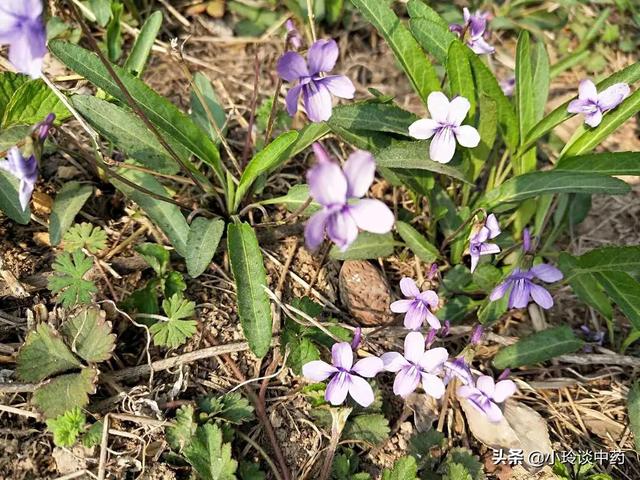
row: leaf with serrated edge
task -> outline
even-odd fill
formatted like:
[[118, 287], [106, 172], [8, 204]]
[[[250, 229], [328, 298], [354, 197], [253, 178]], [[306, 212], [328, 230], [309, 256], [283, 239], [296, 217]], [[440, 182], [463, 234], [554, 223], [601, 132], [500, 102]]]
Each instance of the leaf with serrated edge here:
[[18, 353], [17, 362], [17, 374], [20, 379], [27, 382], [39, 382], [52, 375], [67, 371], [71, 369], [80, 367], [80, 362], [76, 359], [57, 332], [47, 324], [43, 323], [28, 334], [25, 342]]
[[350, 418], [344, 429], [342, 437], [345, 440], [359, 440], [374, 445], [381, 443], [388, 437], [390, 431], [388, 421], [382, 414], [364, 414]]
[[172, 449], [176, 450], [178, 452], [182, 452], [185, 447], [190, 444], [192, 438], [195, 433], [197, 424], [194, 421], [194, 407], [191, 405], [184, 405], [177, 410], [176, 413], [175, 423], [167, 428], [166, 433], [167, 440]]
[[222, 236], [224, 231], [225, 223], [222, 219], [208, 219], [201, 217], [197, 217], [191, 224], [187, 242], [187, 254], [185, 258], [188, 272], [191, 277], [197, 277], [205, 271], [211, 262]]
[[237, 302], [242, 329], [252, 351], [258, 357], [265, 356], [270, 347], [272, 334], [272, 323], [270, 303], [265, 290], [268, 285], [262, 256], [255, 232], [248, 223], [232, 224], [228, 226], [227, 237], [229, 257], [237, 291]]
[[62, 333], [67, 343], [73, 351], [86, 361], [96, 363], [108, 360], [115, 348], [116, 335], [111, 333], [112, 329], [111, 323], [105, 320], [105, 312], [95, 307], [90, 307], [80, 312], [69, 319], [65, 322], [62, 328]]
[[49, 229], [51, 244], [58, 245], [62, 239], [63, 236], [72, 224], [76, 216], [93, 193], [93, 186], [72, 181], [66, 183], [57, 194], [53, 204], [50, 220]]
[[236, 478], [235, 474], [237, 467], [237, 462], [231, 458], [231, 444], [227, 443], [223, 443], [222, 432], [217, 425], [205, 424], [197, 429], [196, 433], [191, 442], [182, 452], [202, 480], [232, 480]]
[[89, 402], [89, 394], [95, 393], [95, 387], [98, 377], [98, 371], [93, 368], [84, 368], [78, 373], [67, 374], [59, 376], [44, 385], [40, 386], [35, 392], [32, 399], [38, 410], [42, 412], [45, 418], [53, 418], [63, 414], [66, 411], [75, 407], [85, 407]]

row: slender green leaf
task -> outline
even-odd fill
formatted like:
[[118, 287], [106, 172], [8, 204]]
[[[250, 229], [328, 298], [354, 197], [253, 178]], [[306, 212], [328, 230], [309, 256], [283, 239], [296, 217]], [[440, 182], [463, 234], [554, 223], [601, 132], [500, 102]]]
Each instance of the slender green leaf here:
[[[567, 109], [569, 103], [577, 97], [574, 97], [558, 107], [546, 116], [539, 122], [527, 133], [526, 138], [523, 142], [522, 151], [526, 151], [540, 138], [564, 121], [573, 116]], [[600, 91], [616, 83], [623, 82], [633, 84], [640, 79], [640, 62], [637, 62], [614, 74], [597, 84], [597, 90]], [[577, 93], [577, 84], [576, 86], [576, 95]]]
[[512, 368], [540, 363], [561, 355], [574, 352], [580, 349], [583, 345], [583, 341], [577, 338], [569, 326], [561, 326], [534, 333], [521, 339], [514, 344], [503, 348], [494, 357], [493, 364], [496, 369]]
[[474, 181], [481, 175], [484, 164], [489, 157], [496, 139], [498, 123], [496, 102], [487, 95], [482, 95], [479, 99], [479, 110], [478, 131], [480, 135], [480, 143], [476, 148], [468, 150], [472, 167], [471, 179]]
[[640, 90], [636, 90], [615, 109], [605, 114], [602, 121], [597, 128], [589, 129], [572, 143], [561, 155], [562, 157], [567, 156], [574, 156], [587, 153], [597, 146], [613, 132], [625, 122], [640, 111]]
[[107, 26], [106, 37], [107, 53], [111, 62], [117, 62], [120, 58], [122, 54], [122, 45], [123, 41], [121, 31], [121, 16], [125, 6], [118, 2], [111, 2], [111, 18]]
[[294, 131], [290, 131], [282, 134], [275, 139], [266, 147], [255, 155], [243, 172], [235, 196], [234, 211], [237, 210], [244, 197], [249, 190], [251, 186], [260, 175], [274, 168], [288, 159], [289, 147], [298, 139], [298, 133]]
[[[216, 145], [194, 124], [192, 120], [165, 98], [159, 95], [140, 80], [116, 65], [112, 65], [114, 70], [133, 98], [152, 123], [165, 133], [212, 167], [220, 182], [224, 185], [225, 178], [221, 161]], [[127, 98], [98, 57], [94, 54], [78, 46], [65, 42], [56, 40], [49, 43], [49, 49], [66, 65], [120, 101], [126, 103]]]
[[322, 208], [318, 203], [314, 202], [308, 203], [310, 198], [309, 189], [308, 185], [304, 184], [297, 184], [290, 188], [286, 195], [261, 201], [260, 205], [271, 205], [284, 204], [289, 212], [298, 212], [305, 204], [309, 204], [301, 215], [310, 215], [316, 212]]
[[[533, 80], [532, 52], [529, 31], [523, 30], [520, 34], [517, 42], [516, 59], [516, 111], [519, 122], [520, 138], [524, 138], [525, 133], [530, 129], [535, 121], [535, 110]], [[525, 173], [525, 170], [516, 173]]]
[[427, 5], [421, 0], [409, 0], [407, 7], [410, 18], [415, 19], [422, 18], [434, 22], [440, 26], [448, 29], [448, 23], [433, 9]]
[[432, 172], [449, 176], [467, 183], [471, 183], [464, 173], [454, 167], [428, 159], [428, 143], [423, 141], [413, 141], [411, 142], [399, 142], [378, 152], [375, 156], [377, 165], [384, 167], [396, 169], [413, 169], [426, 170]]
[[[409, 22], [410, 29], [416, 39], [422, 48], [434, 56], [439, 63], [446, 65], [448, 52], [451, 44], [459, 40], [447, 27], [440, 25], [438, 22], [422, 17], [417, 18], [412, 18]], [[435, 89], [440, 91], [440, 88]]]
[[622, 195], [630, 192], [630, 187], [624, 181], [604, 175], [551, 170], [529, 173], [511, 178], [497, 188], [489, 192], [479, 203], [486, 208], [494, 208], [512, 202], [520, 202], [526, 199], [541, 195], [559, 193], [597, 193], [613, 195]]
[[437, 260], [440, 256], [438, 249], [433, 245], [411, 225], [402, 221], [398, 221], [396, 224], [397, 231], [403, 240], [418, 258], [427, 263], [431, 263]]
[[574, 275], [574, 270], [577, 266], [577, 262], [575, 258], [566, 253], [562, 252], [560, 255], [558, 265], [567, 280], [570, 284], [574, 292], [580, 299], [599, 312], [607, 319], [611, 319], [613, 314], [612, 306], [609, 298], [606, 294], [594, 275], [590, 273], [585, 273]]
[[635, 448], [637, 452], [640, 452], [640, 381], [636, 380], [629, 390], [627, 402], [628, 413], [629, 413], [630, 428], [634, 435], [635, 441]]
[[225, 222], [221, 219], [207, 219], [202, 217], [198, 217], [192, 222], [188, 236], [187, 245], [186, 265], [190, 276], [195, 278], [202, 274], [208, 267], [216, 251], [224, 231]]
[[440, 84], [435, 70], [414, 38], [389, 6], [379, 0], [352, 0], [353, 4], [378, 31], [392, 49], [397, 59], [406, 73], [412, 85], [424, 102], [432, 91], [440, 91]]
[[450, 97], [461, 96], [469, 100], [471, 106], [467, 118], [474, 119], [476, 107], [476, 99], [474, 82], [471, 68], [464, 45], [459, 42], [452, 42], [449, 48], [447, 59], [447, 71], [449, 80], [450, 92]]
[[0, 208], [9, 218], [18, 223], [25, 225], [29, 223], [31, 214], [29, 206], [23, 210], [19, 199], [20, 180], [16, 177], [7, 172], [0, 170]]
[[154, 43], [162, 25], [163, 19], [163, 15], [161, 11], [156, 11], [150, 15], [142, 26], [130, 53], [124, 65], [125, 69], [135, 76], [140, 77], [144, 71], [146, 63], [150, 54]]
[[618, 246], [616, 247], [604, 247], [592, 250], [578, 257], [575, 257], [576, 263], [571, 270], [571, 275], [579, 275], [587, 273], [597, 273], [614, 272], [618, 271], [630, 273], [636, 273], [640, 272], [640, 246]]
[[72, 224], [76, 216], [93, 193], [93, 186], [72, 181], [66, 183], [58, 193], [53, 204], [50, 220], [49, 229], [51, 244], [58, 245], [66, 232]]
[[335, 125], [329, 124], [331, 131], [343, 140], [357, 148], [368, 151], [374, 154], [382, 149], [390, 146], [398, 141], [390, 135], [380, 132], [365, 130], [360, 130], [348, 129]]
[[[124, 108], [93, 96], [77, 95], [72, 98], [72, 103], [78, 111], [101, 135], [114, 144], [116, 148], [151, 170], [172, 175], [178, 172], [179, 167], [173, 158], [159, 143], [140, 118]], [[185, 163], [190, 163], [188, 151], [179, 144], [169, 139], [167, 140]]]
[[4, 129], [13, 125], [33, 125], [43, 120], [50, 113], [56, 114], [56, 124], [70, 116], [70, 113], [57, 96], [42, 80], [32, 80], [20, 86], [15, 92], [6, 106], [2, 121], [2, 128]]
[[[216, 143], [220, 142], [216, 128], [212, 124], [212, 120], [224, 136], [225, 132], [226, 113], [220, 104], [210, 81], [207, 76], [198, 71], [194, 76], [194, 83], [191, 95], [191, 117], [201, 129], [209, 135]], [[199, 94], [203, 97], [206, 107], [202, 104]]]
[[372, 259], [382, 257], [386, 257], [392, 254], [397, 242], [395, 242], [391, 233], [383, 234], [375, 234], [367, 232], [361, 232], [355, 241], [350, 245], [348, 249], [342, 252], [334, 245], [330, 252], [330, 257], [334, 259], [341, 260]]
[[611, 299], [618, 305], [625, 315], [630, 321], [635, 329], [640, 329], [640, 283], [627, 273], [623, 272], [613, 272], [596, 273], [596, 277]]
[[[532, 51], [532, 65], [533, 81], [532, 85], [534, 86], [533, 91], [534, 116], [535, 122], [539, 122], [544, 117], [544, 112], [548, 97], [550, 87], [549, 58], [544, 44], [541, 40], [534, 44]], [[523, 139], [528, 130], [521, 135]]]
[[588, 154], [572, 157], [564, 156], [558, 163], [554, 170], [560, 170], [585, 173], [595, 173], [607, 175], [640, 175], [640, 152], [605, 152], [601, 153]]
[[105, 27], [109, 21], [111, 17], [111, 0], [89, 0], [89, 5], [94, 15], [96, 20], [101, 27]]
[[[153, 197], [112, 177], [111, 182], [130, 199], [139, 205], [149, 217], [167, 236], [171, 243], [179, 254], [184, 257], [188, 254], [187, 243], [189, 231], [189, 226], [179, 207], [175, 205]], [[130, 181], [162, 197], [170, 198], [169, 192], [152, 175], [138, 171], [119, 168], [118, 173]]]
[[263, 357], [269, 351], [272, 334], [272, 323], [270, 302], [265, 290], [268, 286], [263, 260], [255, 233], [252, 227], [246, 223], [229, 225], [227, 233], [228, 248], [231, 267], [236, 284], [238, 311], [244, 334], [253, 353], [259, 357]]
[[341, 106], [335, 108], [331, 117], [328, 123], [331, 127], [335, 126], [350, 130], [354, 129], [394, 133], [409, 137], [409, 126], [419, 118], [414, 114], [400, 108], [393, 104], [365, 102], [361, 103]]

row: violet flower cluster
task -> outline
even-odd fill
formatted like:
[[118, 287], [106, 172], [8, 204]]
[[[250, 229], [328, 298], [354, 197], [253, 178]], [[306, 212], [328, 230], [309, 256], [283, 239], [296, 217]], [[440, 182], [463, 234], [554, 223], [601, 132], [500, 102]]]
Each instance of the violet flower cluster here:
[[495, 52], [495, 48], [486, 41], [488, 34], [487, 27], [489, 15], [487, 12], [482, 12], [478, 11], [472, 15], [468, 8], [464, 7], [463, 14], [464, 24], [451, 24], [448, 29], [454, 33], [465, 42], [474, 53], [479, 54], [491, 54]]
[[[355, 87], [349, 78], [343, 75], [326, 75], [335, 67], [339, 54], [338, 44], [332, 40], [317, 40], [309, 49], [306, 60], [298, 53], [294, 51], [286, 52], [279, 60], [277, 64], [277, 72], [283, 80], [295, 84], [286, 95], [286, 105], [288, 113], [292, 116], [297, 112], [299, 99], [301, 95], [308, 118], [313, 122], [327, 121], [332, 116], [332, 95], [343, 99], [353, 99], [355, 92]], [[297, 45], [299, 38], [294, 37], [292, 45]]]
[[578, 92], [578, 98], [570, 102], [567, 109], [568, 113], [580, 114], [584, 115], [586, 124], [592, 127], [596, 127], [600, 124], [605, 113], [617, 107], [630, 93], [630, 88], [628, 84], [624, 83], [618, 83], [611, 86], [599, 93], [594, 83], [589, 79], [585, 79], [580, 82]]
[[0, 45], [9, 45], [9, 59], [13, 66], [21, 73], [29, 75], [33, 78], [40, 78], [42, 71], [43, 60], [46, 54], [46, 31], [42, 20], [43, 6], [41, 0], [1, 0], [0, 5]]
[[481, 256], [486, 255], [495, 254], [500, 252], [499, 246], [493, 243], [489, 243], [488, 240], [496, 238], [501, 232], [497, 219], [494, 214], [489, 214], [484, 223], [471, 233], [470, 240], [469, 251], [471, 258], [471, 265], [470, 269], [473, 273]]

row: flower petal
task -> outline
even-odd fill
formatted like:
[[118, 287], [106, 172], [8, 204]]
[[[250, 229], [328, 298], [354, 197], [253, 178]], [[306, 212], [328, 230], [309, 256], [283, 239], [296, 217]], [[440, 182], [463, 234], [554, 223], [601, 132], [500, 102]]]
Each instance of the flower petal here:
[[306, 363], [307, 364], [303, 365], [302, 370], [303, 376], [311, 380], [316, 381], [323, 381], [335, 373], [339, 370], [337, 368], [321, 360], [317, 360]]
[[512, 282], [510, 279], [508, 279], [496, 286], [492, 291], [489, 297], [491, 301], [495, 301], [503, 297], [511, 286]]
[[478, 389], [472, 386], [468, 385], [459, 386], [456, 392], [457, 396], [461, 398], [467, 398], [473, 395], [476, 395], [480, 393]]
[[450, 104], [449, 100], [443, 92], [433, 92], [429, 94], [427, 101], [427, 107], [432, 119], [436, 121], [441, 124], [446, 123], [449, 112], [449, 108]]
[[446, 163], [450, 162], [454, 155], [456, 146], [456, 142], [454, 134], [451, 128], [443, 127], [436, 133], [431, 141], [429, 153], [431, 160], [441, 163]]
[[287, 111], [290, 116], [294, 116], [298, 109], [298, 105], [300, 94], [302, 89], [302, 85], [297, 85], [291, 88], [290, 88], [285, 98]]
[[394, 216], [390, 209], [382, 201], [375, 199], [363, 199], [354, 204], [348, 206], [350, 214], [359, 228], [365, 231], [378, 234], [382, 234], [390, 232], [393, 227], [395, 220]]
[[350, 371], [352, 367], [353, 363], [353, 353], [350, 344], [346, 342], [335, 343], [332, 347], [332, 362], [335, 367], [344, 369]]
[[591, 113], [598, 108], [594, 108], [594, 104], [591, 100], [575, 99], [568, 103], [567, 112], [576, 114], [583, 113]]
[[371, 378], [375, 377], [378, 373], [384, 369], [384, 364], [382, 359], [374, 356], [370, 356], [362, 359], [357, 362], [352, 368], [352, 372], [356, 373], [362, 377]]
[[395, 313], [403, 313], [407, 312], [415, 300], [411, 299], [402, 299], [404, 300], [400, 300], [393, 302], [390, 306], [390, 310]]
[[402, 368], [410, 366], [409, 362], [405, 359], [403, 355], [397, 352], [386, 352], [381, 356], [384, 366], [384, 370], [391, 372], [397, 372]]
[[409, 136], [414, 138], [423, 140], [431, 138], [441, 126], [441, 124], [435, 120], [430, 118], [424, 118], [416, 121], [409, 126]]
[[514, 285], [509, 298], [509, 308], [524, 308], [528, 305], [530, 298], [530, 288], [531, 282], [524, 279], [519, 279], [514, 282]]
[[493, 397], [493, 401], [497, 403], [501, 403], [514, 394], [516, 390], [516, 384], [511, 380], [503, 380], [496, 383], [494, 392]]
[[350, 378], [349, 393], [352, 398], [359, 404], [363, 407], [367, 407], [374, 402], [374, 394], [372, 389], [368, 382], [364, 379], [351, 374]]
[[477, 130], [473, 127], [469, 125], [463, 125], [454, 129], [454, 132], [457, 142], [461, 145], [468, 148], [474, 148], [478, 146], [480, 142], [480, 136]]
[[355, 86], [349, 78], [343, 75], [332, 75], [334, 76], [329, 76], [316, 80], [316, 83], [320, 83], [328, 89], [331, 94], [337, 97], [347, 99], [353, 99], [355, 94]]
[[421, 378], [419, 371], [414, 367], [400, 369], [396, 375], [393, 387], [394, 394], [404, 397], [416, 390]]
[[342, 205], [346, 203], [348, 186], [346, 177], [341, 169], [336, 163], [330, 162], [322, 161], [310, 169], [307, 174], [307, 180], [311, 197], [322, 205], [327, 206]]
[[535, 303], [544, 309], [550, 309], [554, 303], [552, 295], [543, 287], [532, 283], [530, 285], [530, 292], [531, 296]]
[[534, 266], [529, 270], [536, 277], [541, 280], [548, 283], [556, 282], [562, 280], [563, 276], [562, 272], [557, 268], [551, 265], [542, 263]]
[[464, 97], [460, 96], [456, 96], [450, 101], [447, 117], [447, 124], [450, 125], [460, 126], [462, 122], [466, 117], [470, 109], [470, 103], [468, 99]]
[[358, 228], [356, 222], [347, 210], [345, 211], [338, 211], [330, 216], [327, 223], [327, 233], [329, 237], [337, 246], [342, 252], [346, 251], [349, 246], [357, 238], [358, 232]]
[[598, 96], [596, 87], [594, 83], [589, 79], [585, 79], [580, 82], [578, 89], [579, 93], [579, 99], [584, 100], [590, 100], [597, 103], [597, 98]]
[[348, 185], [347, 196], [360, 198], [364, 196], [373, 182], [376, 168], [374, 159], [371, 153], [361, 150], [355, 150], [349, 157], [343, 166], [343, 170], [347, 180]]
[[308, 60], [309, 71], [311, 75], [315, 75], [321, 72], [328, 72], [333, 70], [339, 55], [339, 49], [335, 40], [331, 39], [323, 39], [315, 42], [310, 48], [307, 56]]
[[490, 398], [492, 398], [495, 390], [495, 384], [494, 379], [490, 376], [486, 375], [482, 375], [477, 378], [476, 385], [477, 389], [485, 395]]
[[310, 217], [305, 227], [305, 231], [304, 231], [306, 247], [310, 250], [314, 250], [324, 241], [326, 225], [329, 215], [328, 211], [319, 211]]
[[309, 77], [309, 72], [307, 67], [307, 63], [301, 55], [296, 52], [289, 51], [283, 54], [280, 58], [277, 63], [276, 69], [280, 77], [288, 82], [292, 82], [298, 80], [303, 77]]
[[490, 421], [494, 423], [499, 423], [503, 419], [503, 415], [501, 409], [493, 402], [489, 401], [487, 405], [483, 407], [484, 412], [488, 419]]
[[601, 123], [603, 115], [601, 110], [598, 109], [593, 112], [585, 114], [585, 123], [591, 127], [593, 128], [597, 127]]
[[426, 351], [419, 360], [419, 364], [426, 372], [433, 373], [437, 373], [442, 367], [449, 357], [449, 354], [446, 348], [440, 347], [436, 347], [438, 348], [433, 348]]
[[498, 245], [490, 243], [482, 243], [480, 247], [480, 255], [484, 255], [495, 254], [500, 253], [500, 248]]
[[417, 330], [421, 328], [426, 318], [427, 309], [422, 302], [412, 302], [412, 303], [405, 316], [404, 320], [404, 324], [405, 328], [412, 330]]
[[425, 348], [425, 337], [419, 332], [413, 331], [408, 333], [404, 341], [404, 357], [410, 362], [416, 364], [420, 361], [423, 356]]
[[480, 255], [476, 253], [471, 252], [470, 255], [470, 261], [471, 259], [470, 267], [470, 271], [473, 273], [475, 270], [479, 261], [480, 257]]
[[432, 290], [427, 290], [420, 293], [417, 298], [426, 303], [431, 309], [435, 309], [439, 304], [439, 298], [436, 292]]
[[402, 292], [405, 297], [413, 298], [417, 298], [421, 293], [413, 279], [408, 277], [403, 277], [400, 281], [399, 285]]
[[439, 399], [444, 395], [445, 391], [445, 386], [441, 378], [440, 378], [435, 375], [427, 373], [423, 373], [421, 376], [422, 380], [422, 384], [423, 388], [427, 394], [434, 398]]
[[431, 327], [435, 329], [439, 329], [441, 328], [441, 324], [439, 319], [432, 312], [425, 308], [425, 317], [428, 323]]
[[24, 26], [21, 34], [16, 36], [10, 46], [9, 53], [9, 59], [19, 72], [26, 74], [35, 79], [41, 77], [42, 73], [43, 60], [46, 53], [46, 38], [44, 28], [38, 23], [32, 25]]
[[311, 82], [303, 87], [303, 99], [308, 118], [313, 122], [320, 122], [328, 120], [332, 114], [332, 99], [328, 89], [322, 84], [318, 84]]
[[21, 180], [19, 188], [19, 199], [22, 209], [26, 210], [29, 204], [35, 186], [34, 183], [29, 182], [24, 180]]
[[598, 106], [604, 111], [610, 110], [618, 106], [630, 93], [629, 85], [625, 83], [616, 83], [598, 94]]
[[477, 37], [470, 39], [467, 43], [471, 50], [478, 55], [491, 54], [495, 52], [495, 48], [491, 45], [481, 36], [477, 36]]
[[351, 384], [351, 375], [345, 372], [340, 372], [332, 378], [326, 388], [325, 395], [325, 400], [334, 405], [339, 405], [343, 403], [349, 391]]

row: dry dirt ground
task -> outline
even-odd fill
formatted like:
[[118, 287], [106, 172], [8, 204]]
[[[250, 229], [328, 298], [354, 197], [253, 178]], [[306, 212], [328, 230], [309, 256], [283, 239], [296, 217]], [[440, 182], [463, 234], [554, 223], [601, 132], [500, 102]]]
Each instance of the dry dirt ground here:
[[[629, 382], [638, 372], [630, 367], [553, 362], [548, 368], [532, 368], [515, 372], [519, 387], [517, 398], [541, 413], [546, 418], [555, 450], [592, 450], [633, 449], [625, 405]], [[169, 15], [168, 31], [162, 33], [165, 41], [169, 32], [181, 32], [188, 68], [206, 73], [212, 81], [229, 117], [230, 144], [239, 152], [243, 146], [254, 86], [254, 65], [259, 64], [259, 101], [274, 94], [276, 83], [274, 65], [283, 45], [278, 33], [257, 43], [234, 41], [226, 24], [199, 16], [186, 28]], [[21, 299], [0, 296], [0, 380], [14, 369], [13, 356], [30, 325], [53, 305], [44, 286], [55, 251], [47, 244], [46, 228], [38, 223], [19, 227], [0, 217], [1, 267], [29, 286], [31, 296]], [[176, 406], [210, 392], [226, 392], [238, 383], [216, 358], [190, 363], [137, 381], [100, 385], [93, 410], [98, 414], [111, 413], [132, 414], [158, 421], [172, 416]], [[98, 450], [54, 448], [51, 436], [43, 433], [43, 425], [29, 416], [29, 394], [0, 394], [0, 405], [14, 407], [14, 413], [0, 410], [0, 479], [54, 478], [87, 469], [97, 471]], [[339, 297], [338, 262], [323, 260], [309, 253], [300, 242], [299, 227], [292, 236], [287, 231], [275, 232], [280, 239], [263, 244], [270, 284], [286, 304], [294, 297], [309, 294], [326, 307], [327, 313], [347, 324], [354, 325]], [[278, 375], [270, 381], [267, 393], [267, 410], [295, 478], [310, 478], [328, 440], [312, 419], [308, 402], [298, 393], [303, 381], [280, 366], [276, 357]], [[421, 105], [397, 67], [387, 46], [363, 23], [356, 23], [350, 32], [328, 32], [338, 40], [342, 51], [339, 70], [355, 80], [359, 97], [366, 97], [369, 86], [394, 95], [400, 105], [423, 115]], [[130, 205], [105, 184], [86, 209], [85, 218], [107, 229], [114, 268], [125, 278], [114, 287], [120, 299], [150, 275], [142, 270], [130, 246], [118, 249], [127, 239], [155, 241], [162, 236], [153, 227], [131, 215]], [[185, 479], [189, 470], [180, 467], [172, 468], [158, 461], [167, 447], [157, 423], [114, 420], [109, 438], [108, 478]], [[242, 340], [234, 306], [235, 300], [226, 257], [218, 254], [217, 261], [203, 276], [189, 283], [188, 296], [197, 302], [202, 329], [179, 353], [195, 351], [207, 345], [207, 334], [220, 343]], [[626, 197], [595, 197], [591, 214], [577, 230], [561, 240], [569, 252], [579, 253], [606, 244], [640, 244], [640, 187], [634, 178], [628, 180], [636, 185]], [[365, 452], [362, 463], [375, 477], [406, 450], [408, 439], [414, 433], [413, 420], [422, 421], [434, 414], [422, 405], [413, 405], [403, 416], [401, 403], [390, 399], [392, 434], [383, 445]], [[80, 156], [55, 154], [48, 159], [38, 189], [36, 216], [47, 217], [50, 197], [65, 180], [92, 177]], [[188, 108], [189, 86], [172, 56], [157, 51], [145, 76], [149, 84], [180, 106]], [[456, 407], [448, 410], [445, 426], [450, 446], [470, 446], [496, 478], [543, 478], [491, 466], [491, 452], [468, 433], [462, 413]], [[569, 291], [563, 288], [556, 293], [557, 304], [542, 323], [589, 324], [592, 329], [607, 330], [601, 319], [573, 298]], [[532, 331], [532, 325], [525, 312], [504, 320], [478, 355], [480, 369], [490, 369], [489, 362], [501, 344]], [[397, 256], [375, 263], [392, 286], [404, 275], [423, 276], [427, 268], [406, 251]], [[302, 155], [286, 166], [266, 187], [273, 196], [284, 193], [290, 185], [299, 182], [311, 160]], [[614, 150], [640, 150], [638, 127], [635, 119], [614, 135], [605, 147]], [[146, 338], [141, 331], [119, 346], [120, 363], [136, 365]], [[553, 83], [552, 96], [558, 104], [569, 95], [581, 76], [579, 72], [564, 74]], [[56, 141], [77, 151], [84, 141], [77, 124], [71, 123], [57, 131]], [[626, 465], [609, 470], [613, 478], [640, 479], [640, 465], [635, 454], [629, 453]], [[400, 345], [401, 335], [391, 328], [382, 335], [371, 335], [369, 346], [374, 350]], [[232, 355], [248, 378], [260, 376], [260, 363], [246, 352]], [[504, 71], [513, 63], [513, 42], [506, 40], [495, 60]], [[377, 196], [391, 200], [392, 189], [381, 180], [374, 187]], [[567, 139], [576, 125], [568, 123], [560, 128], [557, 135]], [[264, 445], [268, 444], [258, 426], [248, 434]], [[152, 359], [175, 355], [151, 348]], [[330, 144], [338, 155], [350, 151], [337, 142]], [[283, 211], [269, 210], [272, 219], [282, 219]], [[462, 345], [464, 335], [452, 335], [452, 343]], [[84, 89], [84, 85], [67, 81], [66, 88]], [[127, 328], [125, 320], [115, 321], [116, 331]], [[253, 459], [256, 453], [252, 450], [241, 452], [245, 459]], [[50, 65], [53, 72], [65, 72], [53, 60]], [[617, 58], [620, 67], [630, 63], [630, 58]], [[0, 279], [0, 295], [6, 294], [6, 283]], [[621, 318], [621, 336], [629, 325]], [[632, 346], [626, 354], [637, 355], [639, 350]], [[180, 199], [189, 202], [187, 190]], [[612, 346], [606, 342], [602, 353]]]

